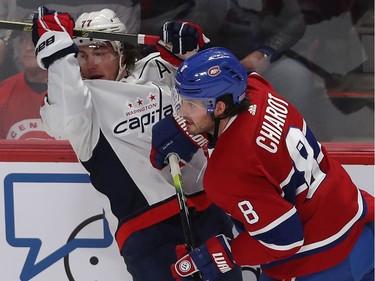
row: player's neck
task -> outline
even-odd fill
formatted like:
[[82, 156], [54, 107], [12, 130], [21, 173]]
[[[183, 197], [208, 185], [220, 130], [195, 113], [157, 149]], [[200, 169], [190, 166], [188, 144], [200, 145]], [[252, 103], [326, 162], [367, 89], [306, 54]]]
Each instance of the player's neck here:
[[219, 137], [226, 128], [230, 119], [230, 117], [226, 117], [228, 118], [222, 119], [220, 120], [219, 129], [218, 135]]

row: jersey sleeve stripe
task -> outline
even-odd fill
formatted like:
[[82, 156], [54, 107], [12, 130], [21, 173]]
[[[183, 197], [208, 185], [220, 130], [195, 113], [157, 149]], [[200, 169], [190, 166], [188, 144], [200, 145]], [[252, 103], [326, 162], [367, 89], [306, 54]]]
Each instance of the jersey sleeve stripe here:
[[361, 194], [359, 190], [357, 190], [358, 194], [357, 200], [358, 204], [358, 210], [354, 217], [338, 232], [336, 234], [329, 237], [321, 241], [316, 242], [311, 244], [305, 245], [297, 252], [300, 253], [316, 249], [322, 247], [323, 247], [334, 242], [339, 239], [348, 232], [351, 227], [360, 219], [363, 213], [364, 209], [363, 202]]
[[251, 231], [248, 233], [252, 236], [255, 236], [260, 234], [265, 233], [269, 231], [282, 223], [291, 217], [296, 213], [296, 211], [295, 207], [293, 207], [287, 212], [283, 215], [268, 225], [263, 228], [256, 231]]
[[290, 250], [294, 248], [301, 247], [303, 245], [304, 241], [303, 239], [301, 240], [291, 244], [285, 245], [279, 245], [266, 243], [260, 240], [259, 241], [261, 244], [270, 249], [280, 251], [286, 251]]

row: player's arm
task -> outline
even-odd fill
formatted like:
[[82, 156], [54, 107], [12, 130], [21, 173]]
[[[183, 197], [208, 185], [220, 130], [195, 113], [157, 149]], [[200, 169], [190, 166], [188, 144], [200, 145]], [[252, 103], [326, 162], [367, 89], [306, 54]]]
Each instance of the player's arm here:
[[265, 10], [261, 12], [268, 15], [262, 20], [261, 25], [263, 32], [263, 39], [257, 44], [256, 49], [243, 58], [241, 61], [248, 71], [255, 71], [262, 74], [269, 66], [273, 62], [279, 59], [283, 54], [286, 51], [295, 45], [303, 36], [305, 29], [305, 23], [298, 2], [294, 0], [281, 0], [282, 4], [278, 11], [273, 12]]
[[[230, 193], [222, 201], [226, 204], [224, 209], [231, 210], [231, 217], [240, 224], [241, 232], [231, 243], [234, 260], [241, 264], [249, 265], [264, 264], [289, 257], [299, 251], [304, 242], [304, 236], [302, 220], [295, 205], [297, 192], [296, 187], [287, 190], [284, 185], [293, 169], [293, 165], [287, 150], [280, 148], [275, 153], [257, 145], [253, 142], [249, 142], [249, 146], [241, 149], [252, 152], [245, 155], [243, 161], [248, 164], [248, 176], [239, 177], [231, 183], [229, 179], [219, 179], [224, 184], [233, 186]], [[253, 92], [257, 97], [256, 88], [263, 88], [265, 92], [272, 93], [272, 89], [268, 88], [267, 84], [263, 84], [262, 80], [258, 80], [259, 75], [251, 75], [251, 84], [253, 88]], [[251, 254], [247, 253], [245, 249], [251, 249]]]
[[[303, 229], [301, 220], [294, 206], [285, 203], [283, 198], [273, 200], [268, 197], [261, 203], [270, 206], [278, 206], [273, 210], [267, 213], [262, 214], [257, 203], [248, 200], [244, 200], [237, 203], [236, 218], [241, 219], [241, 223], [243, 230], [231, 243], [233, 257], [240, 265], [253, 265], [264, 264], [289, 257], [293, 255], [300, 249], [304, 242]], [[251, 254], [245, 249], [251, 249]]]
[[[247, 194], [245, 189], [237, 192], [238, 184], [234, 183], [230, 194], [226, 193], [222, 201], [226, 204], [225, 209], [231, 209], [231, 217], [237, 219], [236, 225], [241, 232], [235, 239], [231, 240], [222, 235], [211, 238], [201, 245], [192, 251], [183, 255], [178, 255], [179, 259], [171, 268], [172, 272], [174, 276], [185, 277], [189, 276], [199, 270], [204, 280], [213, 280], [219, 275], [232, 269], [236, 264], [253, 266], [267, 263], [292, 256], [299, 250], [303, 243], [303, 231], [301, 221], [294, 207], [283, 199], [276, 191], [270, 193], [262, 188], [256, 199], [252, 200], [254, 194]], [[273, 210], [268, 206], [274, 206]], [[180, 245], [177, 250], [180, 250]]]
[[87, 160], [88, 153], [82, 151], [91, 151], [99, 135], [99, 132], [92, 132], [92, 125], [93, 119], [91, 106], [91, 98], [90, 93], [82, 81], [78, 62], [75, 56], [78, 50], [72, 39], [74, 22], [70, 15], [66, 13], [60, 13], [50, 10], [45, 7], [40, 7], [34, 16], [33, 23], [33, 32], [32, 36], [36, 51], [36, 57], [39, 66], [48, 70], [48, 94], [45, 98], [40, 111], [45, 130], [52, 136], [59, 137], [70, 140], [79, 156], [82, 160]]

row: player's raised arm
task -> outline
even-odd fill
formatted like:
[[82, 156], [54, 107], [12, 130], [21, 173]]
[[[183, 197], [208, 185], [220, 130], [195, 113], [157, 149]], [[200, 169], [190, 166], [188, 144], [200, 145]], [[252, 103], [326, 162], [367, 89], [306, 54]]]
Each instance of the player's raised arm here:
[[[55, 137], [60, 137], [64, 139], [70, 139], [77, 152], [78, 147], [82, 147], [86, 139], [88, 149], [83, 149], [90, 152], [90, 147], [94, 146], [99, 133], [90, 130], [93, 121], [91, 109], [92, 110], [90, 93], [85, 86], [81, 77], [80, 68], [78, 61], [76, 57], [79, 50], [72, 37], [75, 24], [70, 14], [57, 12], [44, 7], [39, 7], [38, 12], [34, 15], [33, 22], [33, 32], [32, 36], [36, 52], [36, 56], [39, 66], [48, 70], [48, 94], [45, 98], [40, 111], [44, 127], [48, 134]], [[79, 159], [86, 158], [86, 155], [79, 155]]]

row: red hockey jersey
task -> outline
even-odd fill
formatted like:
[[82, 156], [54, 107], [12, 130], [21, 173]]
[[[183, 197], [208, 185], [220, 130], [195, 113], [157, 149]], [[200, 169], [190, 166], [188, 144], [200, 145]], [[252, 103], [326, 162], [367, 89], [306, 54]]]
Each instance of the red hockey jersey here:
[[25, 80], [24, 73], [21, 72], [5, 80], [0, 83], [0, 139], [50, 139], [52, 138], [44, 131], [39, 111], [41, 103], [45, 95], [42, 93], [38, 93], [31, 89]]
[[234, 260], [241, 265], [261, 265], [264, 272], [268, 275], [279, 280], [301, 276], [326, 269], [339, 263], [347, 256], [360, 234], [365, 223], [374, 220], [374, 198], [367, 193], [358, 189], [340, 164], [330, 157], [308, 128], [303, 118], [294, 107], [276, 93], [266, 81], [256, 74], [252, 74], [248, 77], [251, 105], [247, 111], [231, 119], [225, 130], [220, 136], [209, 159], [204, 181], [205, 190], [211, 199], [228, 213], [241, 226], [242, 232], [231, 242]]

